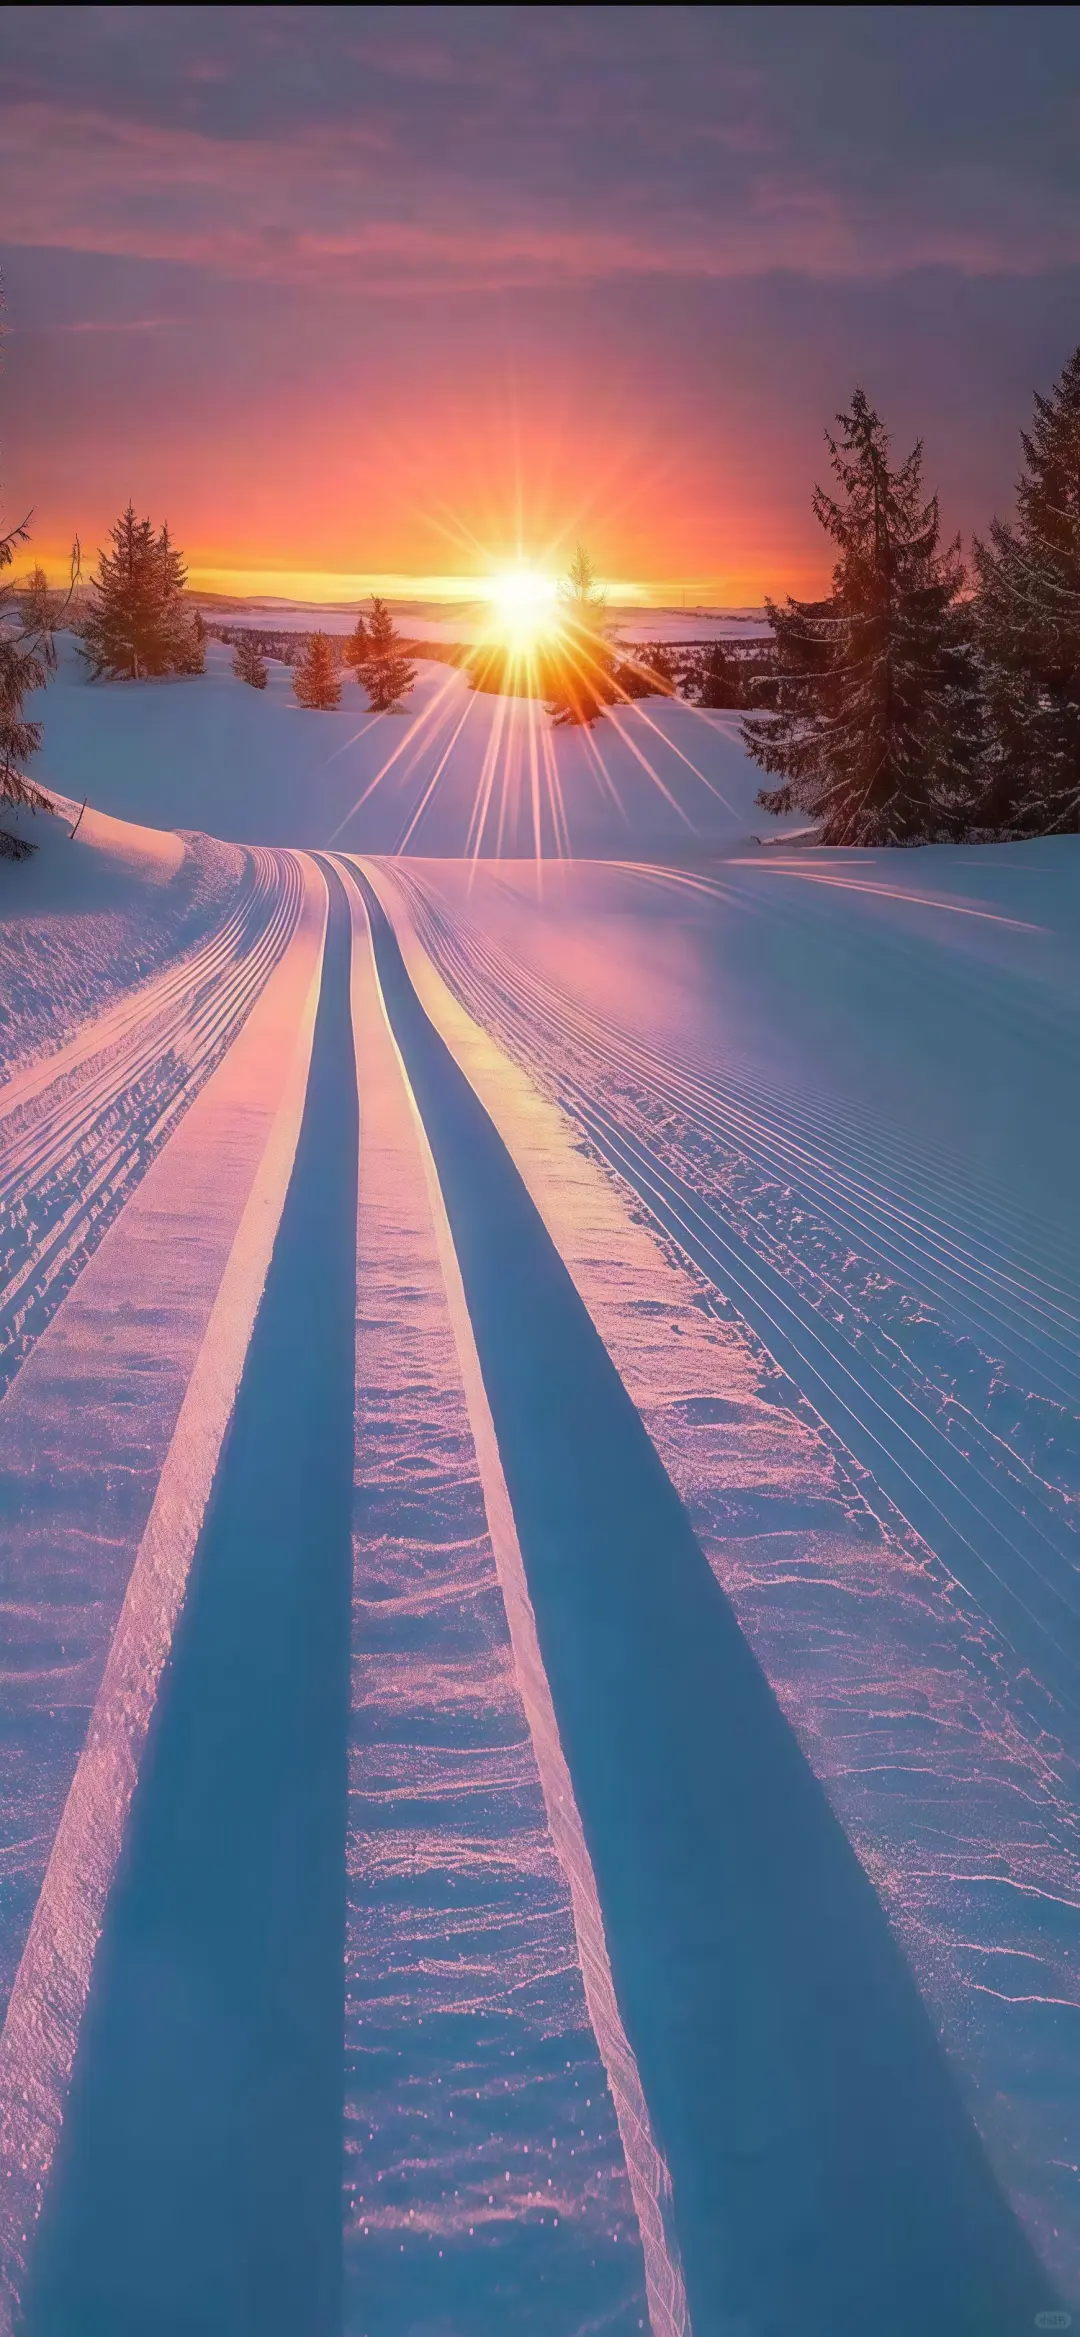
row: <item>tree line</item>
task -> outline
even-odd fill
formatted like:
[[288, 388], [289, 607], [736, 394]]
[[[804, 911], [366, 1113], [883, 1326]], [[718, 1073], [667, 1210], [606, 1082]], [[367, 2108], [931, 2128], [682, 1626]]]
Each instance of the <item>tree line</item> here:
[[298, 704], [312, 710], [331, 710], [340, 704], [343, 667], [367, 690], [371, 711], [385, 713], [400, 711], [414, 683], [416, 674], [387, 606], [379, 596], [372, 596], [370, 615], [359, 614], [354, 630], [341, 641], [321, 631], [291, 636], [279, 632], [270, 634], [245, 626], [216, 628], [220, 638], [234, 646], [232, 669], [238, 679], [260, 690], [268, 683], [267, 649], [293, 669], [293, 690]]

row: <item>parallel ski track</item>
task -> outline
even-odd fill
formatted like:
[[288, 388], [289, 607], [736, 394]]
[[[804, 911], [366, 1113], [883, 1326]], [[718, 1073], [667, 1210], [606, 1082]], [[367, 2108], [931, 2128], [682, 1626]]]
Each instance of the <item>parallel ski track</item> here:
[[[242, 896], [201, 948], [103, 1016], [57, 1057], [0, 1092], [0, 1216], [4, 1250], [0, 1263], [0, 1394], [15, 1372], [81, 1265], [232, 1040], [289, 942], [300, 910], [303, 886], [300, 863], [289, 853], [253, 848]], [[49, 1085], [57, 1085], [56, 1101], [49, 1107]]]
[[[811, 1110], [756, 1083], [716, 1076], [674, 1050], [662, 1059], [631, 1033], [584, 1010], [581, 1003], [436, 906], [420, 881], [395, 869], [422, 941], [461, 1001], [521, 1060], [547, 1080], [605, 1160], [633, 1189], [657, 1223], [736, 1308], [841, 1442], [1037, 1674], [1080, 1719], [1080, 1582], [1077, 1539], [1050, 1489], [988, 1425], [960, 1406], [967, 1451], [942, 1432], [917, 1365], [873, 1322], [857, 1319], [855, 1338], [834, 1317], [858, 1312], [810, 1260], [797, 1258], [736, 1200], [700, 1188], [708, 1166], [658, 1157], [671, 1138], [640, 1106], [673, 1110], [710, 1144], [722, 1144], [815, 1202], [826, 1220], [863, 1244], [911, 1287], [965, 1318], [979, 1344], [1014, 1359], [1021, 1381], [1070, 1406], [1080, 1397], [1077, 1351], [1080, 1305], [1030, 1227], [1026, 1240], [996, 1247], [992, 1222], [981, 1240], [949, 1218], [939, 1180], [923, 1164], [921, 1181], [938, 1205], [925, 1211], [859, 1166], [875, 1157], [867, 1143], [824, 1146]], [[612, 1079], [632, 1085], [611, 1098]]]

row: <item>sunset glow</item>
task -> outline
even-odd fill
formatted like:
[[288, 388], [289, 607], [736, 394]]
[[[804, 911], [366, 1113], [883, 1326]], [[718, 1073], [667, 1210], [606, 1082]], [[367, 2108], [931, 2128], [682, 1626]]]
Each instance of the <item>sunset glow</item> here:
[[495, 620], [494, 629], [499, 638], [513, 646], [523, 648], [555, 630], [557, 614], [557, 584], [554, 576], [526, 567], [503, 571], [492, 579], [489, 595]]

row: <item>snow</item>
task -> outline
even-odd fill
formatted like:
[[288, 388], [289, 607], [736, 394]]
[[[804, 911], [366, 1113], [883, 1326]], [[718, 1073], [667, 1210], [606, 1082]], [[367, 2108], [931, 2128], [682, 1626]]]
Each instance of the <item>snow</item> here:
[[[778, 881], [772, 862], [722, 862], [705, 872], [584, 868], [564, 872], [397, 864], [387, 899], [408, 905], [425, 945], [408, 956], [422, 995], [498, 1124], [680, 1491], [740, 1621], [889, 1909], [1000, 2177], [1069, 2292], [1080, 2280], [1080, 2230], [1069, 2170], [1079, 2149], [1080, 1876], [1076, 1853], [1076, 1624], [1068, 1610], [1076, 1568], [1080, 1387], [1074, 1359], [1080, 1276], [1072, 1194], [1076, 1136], [1077, 999], [1077, 849], [1067, 842], [981, 854], [812, 856]], [[627, 1186], [658, 1234], [678, 1241], [678, 1277], [633, 1229], [587, 1180], [554, 1115], [442, 993], [425, 952]], [[788, 1407], [806, 1416], [805, 1392], [816, 1409], [817, 1457]], [[934, 1023], [911, 1009], [914, 984], [934, 1000]]]
[[50, 1055], [80, 1023], [195, 946], [240, 889], [246, 867], [243, 853], [204, 836], [183, 836], [111, 816], [50, 789], [51, 809], [44, 812], [4, 811], [2, 824], [34, 845], [33, 858], [19, 862], [0, 860], [0, 1073]]
[[5, 1527], [2, 1574], [4, 1731], [0, 1808], [4, 1857], [0, 1928], [0, 2154], [5, 2170], [0, 2238], [0, 2327], [23, 2290], [26, 2247], [57, 2138], [102, 1920], [160, 1679], [255, 1313], [295, 1151], [315, 1007], [326, 893], [314, 869], [287, 947], [229, 1051], [145, 1176], [23, 1364], [0, 1409]]
[[[762, 611], [735, 611], [698, 606], [671, 608], [613, 602], [609, 608], [610, 631], [616, 640], [678, 643], [767, 638], [772, 633]], [[207, 597], [199, 603], [209, 621], [269, 630], [296, 631], [320, 630], [338, 635], [353, 631], [358, 613], [369, 611], [369, 602], [337, 606], [270, 598], [231, 603]], [[477, 642], [490, 637], [494, 609], [489, 601], [389, 603], [398, 631], [408, 638], [448, 644]]]
[[39, 777], [123, 820], [205, 832], [242, 843], [339, 845], [348, 850], [517, 853], [566, 849], [589, 854], [679, 853], [748, 839], [762, 821], [753, 804], [758, 782], [739, 742], [737, 719], [660, 699], [611, 713], [587, 733], [555, 730], [538, 702], [471, 692], [458, 669], [423, 660], [404, 714], [374, 717], [358, 684], [346, 679], [339, 711], [305, 712], [293, 701], [290, 669], [271, 662], [268, 689], [261, 693], [234, 679], [229, 650], [211, 642], [204, 677], [140, 683], [90, 683], [73, 644], [63, 646], [59, 676], [30, 710], [45, 723]]
[[[302, 714], [282, 668], [255, 694], [213, 646], [205, 678], [91, 687], [68, 650], [45, 698], [42, 774], [59, 794], [34, 861], [0, 868], [6, 1064], [0, 1488], [4, 1516], [0, 2123], [11, 2287], [46, 2182], [40, 2276], [64, 2326], [79, 2263], [146, 2324], [163, 2261], [181, 2267], [188, 2322], [237, 2321], [239, 2196], [278, 2252], [259, 2257], [265, 2336], [299, 2324], [345, 2228], [348, 2337], [399, 2337], [402, 2328], [679, 2330], [684, 2274], [694, 2328], [804, 2326], [813, 2337], [968, 2326], [1002, 2337], [1080, 2292], [1080, 1598], [1080, 1241], [1080, 846], [1076, 840], [902, 854], [823, 851], [792, 833], [766, 849], [736, 720], [656, 701], [574, 736], [527, 703], [473, 696], [453, 668], [424, 665], [406, 718], [372, 718], [350, 682], [339, 714]], [[295, 1079], [272, 1207], [256, 1195], [305, 1015], [310, 1042], [322, 877], [285, 845], [357, 853], [405, 953], [376, 932], [388, 1030], [345, 857], [306, 1109]], [[331, 2048], [331, 1870], [346, 1893], [345, 2191], [273, 1975], [299, 1957], [328, 2089], [343, 2075]], [[253, 1928], [239, 1900], [248, 1813], [272, 1865], [282, 1779], [308, 1798], [312, 1888]], [[231, 2062], [172, 1989], [195, 1925], [219, 2001], [252, 2006], [253, 2060]], [[348, 1556], [340, 1468], [352, 1372], [351, 1198], [358, 1197], [351, 1700], [339, 1675]], [[315, 1851], [314, 1739], [349, 1778], [337, 1852]], [[269, 1282], [249, 1256], [241, 1304], [221, 1298], [249, 1202], [278, 1253]], [[216, 1424], [188, 1510], [170, 1494], [192, 1410]], [[85, 2008], [85, 2043], [65, 2154], [46, 2180]], [[89, 1808], [74, 1789], [90, 1747], [122, 1789]], [[200, 1752], [220, 1725], [235, 1792], [216, 1795]], [[208, 1565], [164, 1673], [196, 1539]], [[201, 2115], [244, 2140], [230, 2165], [202, 2149]], [[267, 2206], [276, 2179], [313, 2203], [305, 2227]], [[227, 1369], [203, 1350], [217, 1303], [233, 1324]], [[216, 1458], [238, 1380], [248, 1428]], [[342, 940], [345, 899], [355, 919], [350, 1027]], [[134, 1982], [147, 1921], [160, 1982]], [[258, 2132], [261, 2071], [282, 2096]], [[314, 1612], [332, 1574], [340, 1629]], [[347, 1133], [359, 1082], [359, 1165]], [[200, 1825], [180, 1823], [197, 1775]]]
[[452, 2313], [478, 2337], [501, 2337], [509, 2318], [522, 2333], [599, 2326], [633, 2337], [646, 2313], [641, 2257], [611, 2094], [586, 2009], [567, 1877], [554, 1850], [490, 1530], [416, 1126], [379, 1001], [361, 910], [355, 901], [354, 1010], [363, 1140], [359, 1216], [354, 1658], [346, 1979], [346, 2326], [389, 2337]]

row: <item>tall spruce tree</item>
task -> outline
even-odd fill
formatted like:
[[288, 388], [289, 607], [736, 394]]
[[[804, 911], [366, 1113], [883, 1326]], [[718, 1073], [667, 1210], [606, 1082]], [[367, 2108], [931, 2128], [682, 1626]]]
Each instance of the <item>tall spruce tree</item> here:
[[760, 768], [779, 777], [781, 786], [759, 792], [757, 801], [774, 815], [800, 809], [819, 821], [827, 844], [901, 845], [966, 833], [974, 815], [980, 781], [981, 693], [969, 611], [960, 599], [964, 578], [958, 539], [942, 549], [937, 498], [923, 495], [921, 443], [895, 468], [883, 423], [859, 388], [835, 438], [825, 433], [839, 494], [814, 489], [814, 513], [838, 547], [832, 595], [818, 602], [766, 603], [775, 636], [775, 712], [743, 725], [743, 743]]
[[368, 626], [368, 647], [364, 672], [361, 678], [365, 681], [372, 710], [381, 713], [399, 711], [415, 680], [415, 670], [403, 653], [400, 639], [384, 601], [376, 596], [372, 596], [372, 612]]
[[238, 629], [232, 663], [232, 670], [237, 679], [259, 690], [266, 689], [268, 681], [268, 668], [262, 654], [259, 636], [248, 631]]
[[314, 710], [330, 710], [340, 705], [342, 682], [332, 643], [324, 632], [315, 632], [306, 644], [293, 668], [293, 687], [297, 702], [304, 708]]
[[614, 655], [608, 639], [606, 597], [600, 588], [590, 554], [579, 544], [559, 589], [560, 619], [558, 639], [545, 661], [550, 675], [548, 709], [554, 725], [591, 725], [617, 695], [614, 679]]
[[1018, 483], [1016, 523], [992, 521], [988, 543], [976, 541], [974, 555], [979, 591], [975, 614], [985, 671], [990, 742], [989, 775], [981, 816], [991, 830], [1017, 836], [1080, 831], [1080, 348], [1076, 349], [1048, 397], [1036, 394], [1031, 430], [1022, 434], [1024, 467]]
[[186, 569], [164, 526], [156, 537], [149, 519], [137, 520], [131, 503], [111, 531], [111, 550], [100, 551], [97, 576], [91, 582], [91, 603], [80, 626], [83, 649], [94, 678], [140, 679], [171, 674], [197, 674], [204, 669], [204, 650], [194, 613], [185, 599]]

